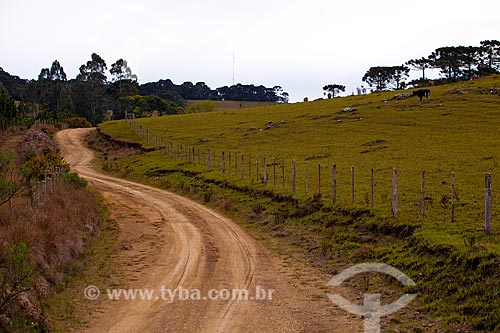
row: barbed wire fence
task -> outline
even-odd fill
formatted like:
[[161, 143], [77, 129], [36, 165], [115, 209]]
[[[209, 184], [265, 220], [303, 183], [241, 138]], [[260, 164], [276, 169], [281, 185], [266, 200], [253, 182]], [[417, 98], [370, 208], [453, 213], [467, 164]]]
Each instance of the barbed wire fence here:
[[[210, 171], [217, 171], [236, 180], [248, 180], [252, 183], [286, 192], [293, 196], [318, 194], [335, 205], [362, 205], [370, 208], [388, 209], [392, 217], [411, 214], [423, 219], [427, 218], [431, 210], [436, 215], [436, 207], [440, 207], [438, 215], [442, 219], [455, 223], [461, 219], [484, 219], [483, 231], [486, 236], [492, 232], [493, 205], [492, 178], [491, 173], [477, 173], [418, 170], [399, 170], [395, 168], [371, 168], [367, 170], [357, 169], [354, 165], [341, 167], [334, 163], [315, 163], [309, 160], [299, 160], [265, 156], [261, 154], [251, 154], [238, 151], [217, 151], [206, 146], [190, 146], [173, 142], [136, 123], [135, 117], [129, 115], [125, 119], [132, 131], [155, 150], [163, 150], [169, 159], [187, 162]], [[469, 186], [475, 187], [473, 191], [461, 190]], [[484, 186], [479, 190], [481, 182], [482, 178]]]

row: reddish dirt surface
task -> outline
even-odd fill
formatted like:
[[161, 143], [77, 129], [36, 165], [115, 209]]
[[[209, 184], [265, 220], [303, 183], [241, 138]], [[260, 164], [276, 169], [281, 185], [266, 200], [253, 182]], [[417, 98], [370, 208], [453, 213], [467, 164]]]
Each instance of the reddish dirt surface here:
[[[127, 277], [127, 286], [100, 286], [102, 298], [107, 298], [91, 317], [84, 332], [363, 332], [362, 320], [349, 314], [333, 305], [327, 298], [325, 285], [329, 276], [322, 275], [299, 263], [290, 263], [293, 259], [285, 260], [266, 249], [235, 222], [208, 208], [193, 201], [170, 192], [101, 174], [92, 167], [94, 153], [83, 145], [83, 138], [93, 129], [72, 129], [58, 132], [57, 139], [65, 158], [74, 170], [84, 177], [103, 194], [121, 230], [117, 256], [126, 264], [117, 268], [118, 273]], [[180, 300], [177, 296], [172, 303], [161, 298], [161, 288], [171, 290], [181, 288], [193, 293], [198, 289], [202, 298], [207, 296], [212, 289], [248, 289], [250, 299], [254, 296], [257, 286], [266, 291], [273, 290], [272, 299], [260, 300]], [[152, 300], [108, 300], [105, 288], [137, 288], [156, 290]]]

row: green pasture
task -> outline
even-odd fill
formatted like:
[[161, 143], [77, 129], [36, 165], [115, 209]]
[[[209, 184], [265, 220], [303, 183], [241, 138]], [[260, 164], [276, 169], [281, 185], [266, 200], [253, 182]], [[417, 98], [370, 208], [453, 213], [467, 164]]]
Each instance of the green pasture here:
[[[351, 167], [354, 167], [355, 191], [355, 206], [370, 208], [379, 216], [391, 216], [392, 170], [398, 168], [398, 218], [412, 221], [423, 226], [421, 232], [438, 242], [450, 243], [456, 246], [463, 245], [471, 236], [496, 248], [495, 243], [481, 237], [484, 218], [484, 177], [487, 172], [492, 173], [494, 189], [496, 175], [500, 175], [498, 161], [500, 150], [500, 76], [493, 76], [488, 78], [449, 85], [431, 87], [431, 100], [419, 105], [417, 96], [395, 101], [394, 96], [412, 91], [385, 92], [310, 102], [198, 114], [145, 118], [136, 120], [137, 124], [151, 131], [150, 137], [159, 136], [166, 149], [129, 158], [129, 167], [139, 164], [141, 169], [158, 170], [175, 166], [202, 172], [208, 177], [225, 180], [240, 185], [271, 189], [276, 192], [290, 194], [292, 189], [292, 160], [296, 160], [297, 197], [304, 198], [318, 192], [318, 163], [321, 168], [321, 192], [325, 201], [333, 201], [332, 168], [336, 163], [337, 173], [337, 204], [350, 207], [352, 200]], [[147, 142], [133, 132], [131, 126], [123, 121], [111, 121], [100, 125], [101, 130], [119, 140], [137, 142], [146, 147], [155, 147], [156, 141]], [[451, 223], [451, 173], [455, 173], [455, 222]], [[421, 218], [421, 171], [425, 169], [425, 218]], [[494, 213], [500, 211], [500, 201], [493, 198], [494, 223], [500, 220]], [[267, 162], [268, 182], [262, 185], [264, 156]], [[371, 208], [371, 169], [374, 174], [374, 202]], [[207, 147], [211, 153], [211, 171], [207, 167]], [[169, 159], [168, 142], [172, 142], [174, 158]], [[285, 187], [282, 189], [282, 160], [285, 166]], [[195, 150], [194, 161], [189, 161], [187, 151]], [[221, 172], [223, 150], [225, 155], [225, 174]], [[242, 179], [241, 155], [244, 155], [244, 179]], [[341, 112], [346, 107], [356, 108], [356, 112]], [[306, 193], [306, 163], [308, 171], [308, 193]], [[178, 160], [179, 150], [183, 150], [183, 161]], [[489, 238], [496, 240], [498, 232], [494, 226], [494, 235]], [[199, 150], [201, 165], [197, 165]], [[276, 185], [274, 185], [274, 172], [276, 168]], [[231, 153], [231, 170], [228, 162]]]

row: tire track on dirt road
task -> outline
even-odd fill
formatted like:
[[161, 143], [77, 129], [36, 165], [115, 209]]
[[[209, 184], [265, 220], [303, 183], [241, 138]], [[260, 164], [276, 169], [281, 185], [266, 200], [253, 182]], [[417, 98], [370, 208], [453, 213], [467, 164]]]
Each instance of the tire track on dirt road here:
[[351, 323], [353, 319], [341, 312], [340, 316], [326, 298], [318, 300], [318, 295], [325, 291], [305, 285], [299, 287], [291, 285], [289, 279], [279, 271], [280, 263], [237, 224], [206, 207], [191, 200], [167, 191], [102, 174], [93, 168], [94, 153], [84, 146], [83, 139], [93, 129], [71, 129], [58, 132], [57, 139], [64, 157], [70, 166], [103, 194], [120, 227], [120, 243], [123, 247], [117, 254], [128, 264], [117, 270], [130, 278], [130, 285], [120, 288], [140, 288], [156, 290], [182, 288], [186, 290], [197, 289], [205, 296], [211, 289], [247, 289], [250, 295], [258, 287], [274, 290], [273, 299], [268, 301], [242, 300], [176, 300], [171, 303], [157, 297], [150, 300], [106, 300], [99, 312], [93, 315], [85, 332], [228, 332], [252, 331], [271, 332], [331, 331], [335, 332], [356, 331], [361, 325]]

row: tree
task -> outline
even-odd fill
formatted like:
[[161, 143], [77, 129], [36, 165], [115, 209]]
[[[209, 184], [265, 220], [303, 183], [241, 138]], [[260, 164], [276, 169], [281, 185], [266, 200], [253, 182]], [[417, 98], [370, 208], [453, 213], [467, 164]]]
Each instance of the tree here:
[[376, 90], [378, 91], [386, 89], [388, 80], [389, 80], [389, 76], [387, 71], [387, 67], [371, 67], [365, 74], [362, 79], [362, 81], [367, 83], [371, 87], [375, 86]]
[[402, 65], [400, 66], [396, 66], [386, 67], [382, 66], [376, 67], [371, 67], [365, 74], [362, 79], [363, 82], [367, 82], [371, 88], [372, 87], [375, 86], [377, 91], [382, 90], [389, 88], [399, 89], [401, 83], [404, 79], [408, 77], [410, 68]]
[[288, 100], [288, 93], [284, 92], [280, 86], [276, 86], [272, 88], [268, 88], [264, 86], [260, 85], [261, 86], [249, 85], [237, 84], [230, 87], [225, 86], [216, 89], [217, 92], [220, 99], [224, 100], [241, 101], [252, 101], [271, 102], [286, 103]]
[[424, 80], [426, 79], [425, 74], [425, 70], [429, 68], [430, 66], [430, 60], [427, 58], [421, 57], [423, 58], [417, 59], [413, 59], [406, 62], [406, 65], [410, 66], [413, 69], [422, 71], [422, 78], [420, 79]]
[[135, 113], [137, 117], [142, 117], [149, 116], [152, 112], [157, 111], [161, 115], [167, 114], [168, 115], [181, 113], [183, 109], [178, 105], [170, 101], [164, 100], [154, 95], [146, 96], [134, 95], [136, 96], [126, 96], [118, 98], [118, 102], [120, 105], [120, 109], [123, 114], [121, 117], [124, 117], [124, 112], [131, 113]]
[[330, 85], [325, 85], [323, 88], [323, 90], [330, 92], [329, 95], [329, 99], [330, 97], [330, 93], [333, 98], [335, 98], [336, 97], [334, 96], [340, 92], [345, 92], [345, 86], [338, 84], [328, 84]]
[[[9, 95], [6, 89], [2, 85], [0, 88], [0, 130], [4, 130], [8, 127], [13, 126], [18, 116], [18, 110], [13, 99]], [[0, 168], [2, 164], [0, 160]]]
[[[128, 65], [127, 60], [120, 59], [111, 65], [110, 73], [114, 77], [112, 81], [114, 83], [118, 83], [118, 96], [120, 97], [126, 95], [134, 95], [138, 93], [137, 75], [133, 74], [131, 69]], [[134, 91], [129, 91], [131, 92], [123, 95], [123, 85], [130, 90], [131, 86]]]
[[494, 73], [500, 72], [500, 41], [494, 40], [486, 40], [480, 42], [480, 62], [478, 68], [479, 75], [488, 75]]
[[58, 81], [67, 81], [67, 77], [62, 66], [60, 64], [58, 60], [55, 60], [52, 64], [49, 72], [50, 74], [51, 80]]
[[107, 79], [105, 73], [107, 66], [104, 60], [100, 56], [95, 53], [92, 53], [90, 62], [89, 60], [85, 65], [81, 65], [79, 69], [80, 73], [77, 77], [77, 80], [92, 82], [98, 84], [105, 84]]
[[105, 73], [107, 67], [105, 61], [100, 56], [95, 53], [91, 54], [91, 60], [85, 64], [80, 66], [80, 73], [77, 77], [73, 91], [73, 100], [77, 114], [85, 117], [95, 124], [103, 119], [103, 103], [102, 103], [107, 81]]
[[38, 79], [41, 80], [63, 81], [67, 81], [67, 77], [64, 71], [64, 69], [58, 61], [59, 60], [54, 60], [50, 68], [42, 68]]
[[67, 81], [67, 77], [64, 71], [64, 69], [58, 61], [59, 60], [54, 60], [50, 68], [42, 68], [39, 75], [38, 80], [36, 83], [36, 93], [37, 97], [35, 102], [53, 111], [58, 111], [59, 109], [58, 103], [61, 90]]
[[283, 103], [285, 104], [289, 102], [289, 94], [283, 90], [284, 89], [280, 86], [275, 86], [273, 89], [274, 93], [277, 97], [277, 103]]
[[477, 71], [478, 66], [479, 68], [480, 51], [481, 51], [480, 47], [468, 46], [469, 47], [458, 46], [457, 52], [459, 55], [459, 66], [464, 68], [460, 70], [461, 74], [466, 80], [470, 80]]
[[402, 65], [400, 66], [396, 66], [390, 67], [391, 71], [391, 78], [389, 82], [389, 85], [391, 85], [397, 90], [401, 88], [401, 84], [407, 77], [408, 79], [410, 69], [407, 67]]
[[111, 65], [110, 73], [115, 77], [113, 80], [114, 81], [126, 80], [137, 81], [137, 77], [134, 73], [133, 75], [131, 69], [128, 65], [127, 61], [122, 59], [120, 59]]
[[72, 92], [71, 88], [67, 85], [64, 85], [60, 91], [57, 102], [57, 113], [66, 116], [72, 115], [74, 112], [74, 104], [72, 98]]
[[11, 75], [7, 72], [5, 72], [0, 66], [0, 81], [7, 90], [10, 96], [16, 100], [21, 101], [26, 99], [26, 92], [28, 84], [28, 80], [24, 80], [16, 76]]
[[450, 81], [455, 81], [459, 78], [460, 74], [460, 69], [459, 52], [457, 47], [442, 47], [437, 49], [429, 55], [430, 64], [434, 68], [440, 69], [442, 74], [444, 74], [446, 79]]
[[140, 85], [140, 94], [145, 96], [152, 95], [159, 97], [165, 100], [171, 101], [181, 106], [185, 106], [185, 101], [180, 94], [178, 90], [178, 86], [175, 85], [171, 80], [167, 79], [168, 80], [160, 80], [157, 82], [153, 82]]

